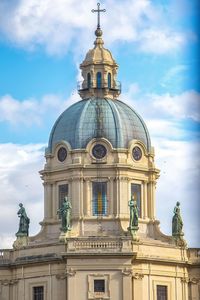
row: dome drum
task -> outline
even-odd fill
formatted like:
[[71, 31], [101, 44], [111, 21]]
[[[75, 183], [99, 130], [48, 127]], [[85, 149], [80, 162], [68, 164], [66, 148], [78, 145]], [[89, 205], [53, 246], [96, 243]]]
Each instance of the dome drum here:
[[[86, 80], [80, 81], [77, 82], [77, 89], [81, 97], [83, 91], [85, 96], [85, 92], [88, 91], [88, 96], [92, 94], [94, 95], [98, 93], [99, 92], [100, 94], [103, 89], [103, 94], [109, 96], [109, 92], [115, 93], [114, 96], [118, 96], [121, 92], [121, 83], [120, 81], [116, 81], [112, 82], [108, 79], [107, 80], [102, 82], [98, 82], [97, 80], [91, 80], [89, 76]], [[107, 94], [106, 92], [107, 89]]]

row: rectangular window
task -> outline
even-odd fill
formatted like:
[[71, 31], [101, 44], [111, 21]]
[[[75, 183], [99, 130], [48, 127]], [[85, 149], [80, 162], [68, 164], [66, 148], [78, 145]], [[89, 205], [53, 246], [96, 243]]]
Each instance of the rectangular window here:
[[141, 216], [141, 185], [139, 184], [132, 183], [131, 186], [131, 196], [133, 195], [135, 200], [137, 201], [138, 210], [138, 214], [140, 218]]
[[44, 300], [44, 287], [42, 286], [35, 286], [37, 287], [33, 287], [33, 300]]
[[[60, 209], [63, 203], [65, 197], [68, 196], [68, 184], [62, 184], [64, 185], [59, 185], [59, 204], [58, 202], [59, 207], [58, 208]], [[61, 218], [61, 216], [59, 213], [59, 218]]]
[[95, 279], [94, 282], [94, 292], [97, 293], [105, 293], [105, 280], [101, 279]]
[[157, 300], [167, 300], [167, 286], [161, 285], [157, 285]]
[[93, 182], [92, 185], [92, 189], [93, 199], [92, 197], [93, 205], [93, 215], [97, 216], [99, 215], [103, 216], [107, 215], [107, 182]]

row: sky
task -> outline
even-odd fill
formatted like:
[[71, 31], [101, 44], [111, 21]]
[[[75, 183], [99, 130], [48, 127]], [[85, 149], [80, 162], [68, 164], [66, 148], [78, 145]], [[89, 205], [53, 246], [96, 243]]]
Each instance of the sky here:
[[[103, 0], [100, 5], [107, 10], [101, 17], [101, 25], [103, 32], [104, 46], [110, 50], [119, 66], [118, 79], [122, 84], [122, 93], [119, 98], [133, 107], [143, 118], [149, 130], [152, 144], [155, 149], [156, 166], [161, 170], [156, 190], [156, 215], [163, 233], [170, 235], [173, 209], [178, 200], [181, 204], [181, 212], [184, 223], [184, 233], [189, 247], [200, 247], [199, 222], [200, 209], [199, 164], [200, 95], [199, 56], [199, 38], [200, 2], [196, 0]], [[75, 102], [80, 100], [76, 90], [77, 81], [81, 79], [79, 66], [88, 50], [93, 47], [96, 16], [90, 12], [92, 8], [96, 9], [96, 1], [58, 0], [0, 0], [0, 248], [10, 248], [14, 242], [19, 220], [17, 216], [18, 204], [22, 201], [30, 218], [30, 234], [33, 235], [39, 232], [40, 228], [39, 222], [43, 220], [43, 185], [38, 171], [42, 170], [45, 162], [44, 153], [52, 126], [62, 111]]]

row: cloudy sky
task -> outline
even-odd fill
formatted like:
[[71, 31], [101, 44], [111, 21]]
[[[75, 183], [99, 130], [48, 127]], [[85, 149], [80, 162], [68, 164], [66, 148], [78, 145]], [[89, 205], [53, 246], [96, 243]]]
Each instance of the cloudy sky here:
[[[38, 172], [44, 166], [44, 152], [51, 128], [61, 112], [74, 102], [79, 100], [76, 90], [76, 83], [80, 78], [79, 65], [88, 49], [93, 47], [96, 16], [90, 10], [96, 7], [96, 1], [60, 0], [0, 0], [0, 248], [11, 247], [18, 229], [18, 219], [16, 214], [19, 202], [23, 202], [31, 221], [30, 234], [36, 234], [40, 228], [39, 222], [43, 219], [43, 187]], [[171, 219], [176, 201], [180, 201], [186, 239], [191, 247], [200, 246], [199, 227], [200, 202], [198, 182], [199, 176], [199, 152], [200, 92], [198, 68], [199, 64], [198, 57], [199, 39], [198, 24], [200, 7], [199, 0], [105, 0], [100, 3], [108, 10], [101, 18], [105, 46], [111, 50], [120, 67], [118, 77], [122, 84], [122, 93], [120, 99], [130, 104], [144, 119], [148, 127], [155, 150], [157, 167], [161, 169], [161, 175], [157, 185], [156, 198], [157, 217], [161, 222], [161, 229], [166, 234], [171, 234]]]

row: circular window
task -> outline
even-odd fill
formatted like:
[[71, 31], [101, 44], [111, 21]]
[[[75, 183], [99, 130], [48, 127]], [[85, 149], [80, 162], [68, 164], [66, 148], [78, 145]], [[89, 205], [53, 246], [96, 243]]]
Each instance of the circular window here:
[[135, 146], [132, 151], [132, 155], [134, 159], [134, 160], [139, 161], [140, 160], [142, 156], [142, 152], [140, 148], [136, 146]]
[[66, 159], [67, 155], [67, 151], [66, 148], [62, 147], [58, 150], [57, 156], [59, 161], [62, 162]]
[[93, 147], [92, 151], [92, 155], [97, 159], [102, 159], [104, 156], [105, 158], [105, 156], [107, 152], [106, 147], [101, 144], [97, 144]]

